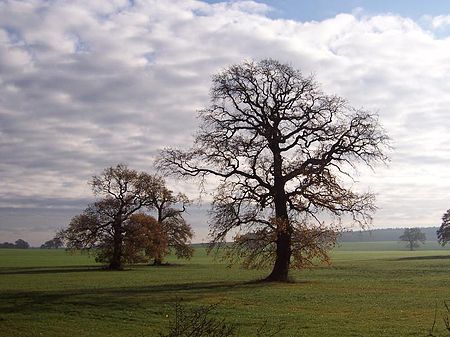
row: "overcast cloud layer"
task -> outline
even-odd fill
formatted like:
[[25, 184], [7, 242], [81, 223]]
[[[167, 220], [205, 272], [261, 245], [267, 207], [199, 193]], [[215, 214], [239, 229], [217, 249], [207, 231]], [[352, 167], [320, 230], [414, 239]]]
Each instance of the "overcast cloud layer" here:
[[[424, 17], [419, 24], [407, 18], [390, 15], [368, 17], [362, 12], [340, 15], [321, 22], [298, 22], [269, 18], [270, 7], [253, 2], [209, 4], [198, 1], [96, 1], [0, 1], [0, 241], [24, 238], [36, 245], [50, 238], [56, 228], [66, 224], [69, 218], [82, 210], [92, 197], [86, 180], [106, 167], [123, 161], [133, 168], [152, 171], [153, 158], [159, 148], [167, 146], [188, 147], [196, 128], [196, 111], [207, 103], [211, 76], [228, 65], [247, 59], [275, 58], [301, 69], [305, 73], [314, 73], [327, 92], [344, 96], [355, 106], [378, 111], [381, 121], [393, 140], [390, 167], [378, 167], [375, 173], [364, 169], [358, 177], [359, 188], [377, 193], [379, 210], [375, 217], [374, 227], [439, 225], [441, 215], [450, 205], [450, 40], [445, 33], [450, 24], [450, 16]], [[196, 210], [189, 216], [200, 240], [206, 236], [204, 212]], [[185, 187], [193, 197], [196, 189]]]

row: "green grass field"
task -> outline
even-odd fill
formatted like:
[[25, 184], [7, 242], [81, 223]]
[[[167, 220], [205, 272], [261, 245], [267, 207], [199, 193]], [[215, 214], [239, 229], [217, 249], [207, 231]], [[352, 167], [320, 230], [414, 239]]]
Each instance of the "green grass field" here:
[[387, 336], [427, 336], [438, 304], [437, 333], [445, 337], [442, 319], [445, 300], [450, 300], [450, 252], [431, 244], [411, 253], [396, 242], [344, 243], [333, 252], [333, 266], [293, 272], [294, 284], [264, 284], [252, 282], [265, 276], [269, 272], [243, 270], [236, 266], [230, 268], [206, 255], [204, 249], [198, 249], [193, 259], [187, 262], [171, 260], [179, 265], [158, 267], [134, 266], [125, 271], [115, 272], [99, 270], [93, 259], [85, 255], [67, 253], [63, 250], [0, 250], [0, 336], [112, 336], [155, 336], [166, 327], [173, 316], [173, 304], [178, 301], [189, 308], [218, 303], [215, 315], [238, 325], [240, 336], [255, 336], [256, 329], [266, 321], [269, 327], [285, 326], [285, 330], [277, 336]]

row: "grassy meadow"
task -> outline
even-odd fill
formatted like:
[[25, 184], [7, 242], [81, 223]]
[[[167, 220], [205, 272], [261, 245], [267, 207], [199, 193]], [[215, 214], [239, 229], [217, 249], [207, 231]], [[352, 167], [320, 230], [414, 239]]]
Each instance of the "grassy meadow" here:
[[291, 273], [295, 282], [287, 284], [264, 284], [253, 282], [265, 276], [269, 271], [242, 270], [238, 266], [230, 267], [207, 256], [203, 248], [197, 249], [194, 258], [188, 262], [169, 259], [177, 265], [156, 267], [150, 266], [132, 266], [127, 271], [102, 271], [90, 256], [68, 253], [63, 250], [46, 250], [34, 249], [22, 250], [0, 249], [0, 336], [44, 336], [85, 336], [132, 337], [155, 336], [167, 326], [173, 317], [173, 306], [178, 300], [188, 308], [218, 303], [215, 314], [238, 326], [239, 336], [255, 336], [255, 330], [265, 322], [268, 328], [286, 327], [278, 336], [377, 336], [427, 336], [434, 319], [436, 304], [438, 309], [436, 335], [445, 336], [442, 318], [445, 300], [450, 300], [450, 252], [431, 243], [416, 251], [410, 252], [396, 242], [373, 242], [369, 243], [345, 243], [333, 251], [333, 265]]

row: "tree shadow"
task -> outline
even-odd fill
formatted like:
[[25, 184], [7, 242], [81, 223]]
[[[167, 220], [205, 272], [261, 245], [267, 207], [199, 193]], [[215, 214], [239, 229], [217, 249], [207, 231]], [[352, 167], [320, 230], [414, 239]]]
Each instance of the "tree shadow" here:
[[0, 275], [10, 275], [31, 274], [41, 274], [66, 273], [83, 272], [102, 271], [106, 269], [103, 266], [95, 265], [88, 266], [84, 265], [82, 266], [73, 266], [39, 267], [10, 268], [6, 267], [0, 268]]
[[58, 291], [11, 291], [0, 293], [0, 314], [7, 313], [15, 313], [30, 314], [44, 310], [47, 312], [76, 311], [82, 311], [87, 308], [93, 309], [97, 308], [101, 309], [106, 307], [110, 310], [122, 310], [126, 307], [148, 307], [149, 302], [153, 303], [157, 302], [167, 304], [183, 299], [183, 301], [193, 301], [211, 296], [222, 295], [235, 289], [257, 286], [257, 283], [239, 282], [196, 282], [193, 283], [162, 284], [138, 287], [134, 286], [127, 287], [83, 289]]
[[[43, 266], [33, 267], [0, 267], [0, 275], [10, 275], [33, 274], [71, 273], [78, 272], [90, 272], [107, 271], [111, 271], [107, 265], [102, 265], [96, 264], [94, 265], [89, 265], [51, 266], [47, 267]], [[128, 271], [133, 269], [154, 268], [173, 268], [182, 267], [183, 264], [174, 264], [153, 265], [145, 264], [126, 266], [123, 269], [115, 271]]]
[[[139, 285], [127, 284], [120, 286], [96, 284], [91, 284], [87, 287], [51, 290], [10, 290], [0, 291], [0, 315], [17, 313], [31, 315], [44, 312], [50, 314], [90, 315], [103, 317], [105, 313], [118, 316], [125, 310], [141, 308], [143, 313], [152, 310], [158, 312], [167, 305], [181, 301], [185, 302], [208, 301], [219, 302], [226, 299], [228, 294], [236, 291], [240, 292], [257, 288], [268, 287], [267, 281], [257, 279], [249, 281], [211, 281], [197, 282], [181, 281], [176, 283]], [[63, 273], [111, 273], [98, 265], [72, 266], [14, 268], [0, 268], [0, 276], [5, 275], [36, 275], [41, 274], [48, 278]], [[159, 267], [142, 265], [133, 267], [133, 269], [152, 268]], [[130, 274], [130, 279], [134, 278], [132, 272], [126, 271], [124, 275]], [[74, 275], [76, 279], [85, 275]], [[300, 280], [294, 283], [305, 283]], [[99, 282], [104, 278], [100, 275]]]
[[297, 280], [291, 277], [286, 281], [274, 281], [268, 280], [265, 278], [257, 279], [244, 282], [243, 284], [250, 285], [256, 285], [267, 286], [272, 284], [277, 285], [277, 284], [281, 285], [292, 284], [311, 284], [316, 282], [309, 280]]
[[393, 261], [406, 261], [425, 260], [441, 260], [450, 259], [450, 255], [435, 255], [431, 256], [423, 256], [405, 257], [396, 259]]

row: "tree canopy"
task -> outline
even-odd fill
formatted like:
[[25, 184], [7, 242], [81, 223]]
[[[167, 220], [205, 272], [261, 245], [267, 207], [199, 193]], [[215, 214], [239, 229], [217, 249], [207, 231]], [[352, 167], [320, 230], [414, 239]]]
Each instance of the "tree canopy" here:
[[87, 207], [83, 213], [72, 218], [68, 228], [61, 232], [61, 237], [66, 239], [68, 248], [81, 249], [97, 248], [98, 252], [98, 260], [109, 263], [109, 269], [121, 269], [124, 262], [123, 246], [124, 238], [128, 233], [127, 222], [132, 215], [143, 207], [150, 207], [155, 181], [154, 177], [144, 172], [138, 172], [129, 168], [125, 165], [120, 164], [115, 167], [106, 168], [100, 175], [93, 176], [90, 183], [93, 191], [100, 199]]
[[442, 223], [440, 227], [437, 232], [438, 240], [440, 244], [444, 246], [446, 244], [450, 241], [450, 209], [449, 209], [443, 214], [442, 219]]
[[[224, 242], [229, 233], [238, 233], [238, 244], [247, 239], [260, 238], [258, 244], [265, 242], [273, 257], [273, 270], [266, 280], [273, 281], [287, 281], [291, 259], [294, 267], [303, 265], [296, 262], [303, 255], [294, 253], [302, 249], [301, 238], [305, 238], [305, 230], [325, 225], [320, 214], [326, 211], [334, 228], [344, 214], [348, 214], [356, 222], [367, 225], [371, 220], [370, 214], [375, 210], [373, 194], [357, 192], [345, 184], [360, 163], [371, 166], [374, 162], [387, 160], [384, 152], [389, 138], [379, 124], [377, 115], [368, 111], [351, 107], [343, 98], [323, 93], [313, 76], [306, 76], [289, 65], [269, 59], [256, 62], [246, 62], [228, 67], [212, 78], [211, 104], [199, 113], [200, 129], [196, 135], [193, 147], [187, 150], [165, 149], [161, 153], [156, 165], [165, 173], [183, 177], [197, 177], [203, 180], [207, 176], [216, 176], [220, 181], [214, 197], [211, 213], [211, 235], [213, 243]], [[255, 252], [250, 249], [248, 257]]]
[[24, 249], [28, 249], [30, 247], [29, 243], [22, 239], [19, 239], [15, 241], [15, 247], [17, 248]]
[[[173, 192], [166, 188], [164, 178], [130, 169], [126, 165], [120, 164], [115, 167], [111, 167], [104, 170], [101, 175], [94, 176], [91, 181], [92, 191], [100, 198], [90, 205], [80, 214], [73, 217], [68, 227], [60, 232], [58, 236], [66, 241], [68, 249], [95, 249], [97, 261], [107, 263], [110, 269], [121, 269], [124, 263], [144, 262], [150, 259], [156, 259], [160, 262], [172, 246], [179, 257], [189, 257], [193, 254], [189, 243], [193, 234], [190, 226], [184, 220], [182, 215], [189, 201], [184, 195], [173, 196]], [[144, 212], [156, 213], [157, 219]]]
[[15, 241], [15, 243], [6, 242], [0, 243], [0, 248], [10, 248], [23, 249], [27, 249], [30, 247], [29, 243], [23, 240], [23, 239], [19, 239]]
[[159, 186], [153, 195], [152, 204], [156, 212], [157, 222], [160, 227], [158, 231], [162, 233], [165, 238], [166, 246], [165, 248], [155, 252], [153, 256], [154, 264], [160, 265], [165, 255], [172, 249], [178, 258], [188, 258], [192, 257], [193, 251], [190, 242], [193, 236], [193, 232], [191, 226], [187, 224], [183, 216], [187, 206], [190, 205], [190, 201], [183, 193], [175, 194], [165, 186], [164, 180], [160, 178]]

